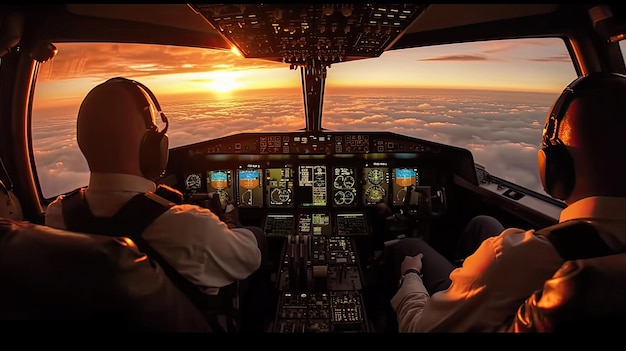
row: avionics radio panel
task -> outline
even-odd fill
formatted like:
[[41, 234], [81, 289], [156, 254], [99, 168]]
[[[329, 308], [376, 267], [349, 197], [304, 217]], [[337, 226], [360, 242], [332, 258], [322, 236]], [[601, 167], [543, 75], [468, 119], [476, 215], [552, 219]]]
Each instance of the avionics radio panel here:
[[299, 211], [292, 211], [289, 213], [270, 213], [265, 216], [262, 227], [266, 236], [271, 237], [284, 237], [290, 235], [300, 234], [324, 237], [338, 236], [345, 237], [364, 236], [369, 235], [369, 228], [365, 213], [361, 212], [340, 212], [333, 215], [328, 212], [312, 211], [301, 212]]

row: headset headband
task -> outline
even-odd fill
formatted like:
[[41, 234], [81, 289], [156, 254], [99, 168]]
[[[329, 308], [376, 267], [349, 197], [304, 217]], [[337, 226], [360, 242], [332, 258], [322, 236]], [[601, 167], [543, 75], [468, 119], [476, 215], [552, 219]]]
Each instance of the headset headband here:
[[[121, 82], [130, 83], [136, 86], [139, 90], [139, 92], [142, 91], [146, 94], [156, 109], [157, 113], [160, 115], [161, 119], [166, 125], [160, 133], [164, 134], [167, 132], [169, 125], [168, 119], [162, 110], [160, 105], [158, 101], [153, 93], [148, 87], [143, 84], [139, 82], [134, 80], [121, 77], [117, 77], [107, 80], [110, 81], [117, 81]], [[148, 101], [148, 105], [143, 108], [142, 114], [143, 112], [147, 130], [148, 129], [158, 130], [158, 127], [153, 123], [151, 114], [150, 113], [150, 105]], [[137, 95], [133, 93], [133, 98], [137, 99], [139, 106], [143, 106], [143, 102], [147, 102], [145, 98], [141, 98]]]

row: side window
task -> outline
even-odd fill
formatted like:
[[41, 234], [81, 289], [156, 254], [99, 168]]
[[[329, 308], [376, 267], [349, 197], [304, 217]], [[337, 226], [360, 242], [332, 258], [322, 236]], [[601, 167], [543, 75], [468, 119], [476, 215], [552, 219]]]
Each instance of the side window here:
[[[472, 152], [476, 163], [483, 165], [490, 174], [545, 195], [541, 185], [536, 157], [546, 114], [565, 86], [577, 77], [573, 64], [563, 40], [554, 38], [488, 41], [406, 49], [386, 52], [371, 62], [365, 60], [338, 64], [329, 70], [324, 108], [324, 127], [330, 130], [391, 130], [401, 134], [468, 149]], [[370, 88], [359, 89], [347, 88], [347, 83]]]
[[[81, 101], [90, 89], [110, 78], [120, 76], [140, 81], [152, 90], [170, 121], [168, 134], [171, 148], [237, 133], [270, 129], [280, 131], [304, 128], [300, 75], [283, 63], [241, 58], [237, 53], [222, 50], [141, 44], [105, 43], [55, 43], [59, 51], [55, 58], [40, 64], [32, 109], [31, 132], [36, 174], [43, 197], [49, 199], [88, 184], [89, 168], [78, 146], [76, 138], [76, 121]], [[258, 91], [269, 87], [280, 90], [285, 100], [269, 100]], [[282, 118], [276, 118], [276, 111], [284, 111]]]

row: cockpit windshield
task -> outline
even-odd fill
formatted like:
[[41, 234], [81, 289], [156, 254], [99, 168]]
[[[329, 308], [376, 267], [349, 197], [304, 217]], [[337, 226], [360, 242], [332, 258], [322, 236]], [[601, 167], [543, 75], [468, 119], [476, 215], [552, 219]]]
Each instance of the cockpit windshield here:
[[[473, 153], [476, 162], [485, 166], [492, 173], [543, 194], [534, 160], [539, 146], [542, 124], [550, 105], [563, 87], [576, 76], [564, 43], [556, 38], [543, 38], [445, 45], [434, 48], [414, 48], [385, 52], [380, 57], [332, 64], [327, 68], [319, 122], [322, 129], [328, 131], [386, 131], [468, 149]], [[51, 61], [40, 63], [31, 118], [32, 140], [39, 182], [44, 197], [49, 198], [87, 184], [88, 168], [76, 144], [75, 123], [80, 101], [92, 87], [115, 75], [139, 80], [154, 92], [170, 122], [169, 132], [170, 147], [174, 148], [235, 134], [251, 132], [293, 132], [305, 130], [307, 123], [301, 69], [284, 63], [260, 59], [244, 59], [235, 51], [141, 44], [107, 43], [55, 43], [59, 54]], [[541, 48], [541, 57], [529, 52], [534, 48]], [[357, 148], [362, 140], [349, 141]], [[286, 194], [276, 194], [278, 204], [281, 200]], [[526, 155], [511, 158], [512, 153]]]

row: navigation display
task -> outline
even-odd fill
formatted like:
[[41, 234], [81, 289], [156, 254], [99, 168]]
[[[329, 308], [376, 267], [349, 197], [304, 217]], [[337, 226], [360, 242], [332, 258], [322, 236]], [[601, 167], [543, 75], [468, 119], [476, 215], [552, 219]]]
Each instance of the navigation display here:
[[213, 170], [207, 171], [207, 176], [206, 180], [207, 186], [207, 191], [209, 194], [214, 192], [218, 194], [222, 208], [225, 208], [230, 201], [234, 200], [233, 193], [233, 185], [232, 170], [228, 169], [222, 170]]
[[363, 201], [364, 205], [374, 205], [381, 202], [387, 202], [388, 198], [389, 184], [389, 168], [374, 163], [372, 166], [367, 165], [363, 169], [364, 186], [363, 187]]
[[332, 194], [333, 206], [340, 207], [352, 207], [358, 205], [357, 196], [356, 181], [355, 172], [355, 168], [351, 167], [335, 167], [333, 171], [332, 188]]
[[294, 170], [290, 167], [285, 167], [283, 168], [271, 168], [265, 169], [265, 184], [267, 199], [266, 203], [268, 207], [293, 207]]
[[[416, 187], [419, 183], [419, 173], [417, 168], [394, 168], [392, 171], [392, 199], [393, 205], [400, 206], [404, 205], [405, 196], [407, 192], [407, 187], [410, 186]], [[419, 192], [413, 191], [411, 194], [410, 205], [417, 205], [419, 198]]]
[[262, 175], [262, 169], [258, 168], [245, 168], [243, 169], [237, 169], [237, 176], [238, 181], [237, 192], [237, 205], [242, 208], [249, 207], [262, 207], [264, 202]]
[[298, 177], [296, 198], [299, 202], [299, 206], [304, 207], [308, 207], [327, 206], [327, 182], [326, 165], [300, 165], [298, 168]]

